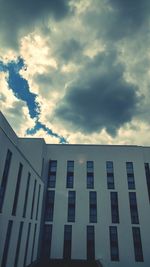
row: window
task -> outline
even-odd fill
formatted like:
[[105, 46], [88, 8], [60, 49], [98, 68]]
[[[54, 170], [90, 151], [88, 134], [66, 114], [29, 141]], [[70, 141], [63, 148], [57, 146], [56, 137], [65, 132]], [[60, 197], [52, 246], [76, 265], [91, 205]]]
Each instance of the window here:
[[94, 177], [93, 173], [87, 173], [87, 188], [89, 189], [93, 189], [94, 187]]
[[128, 185], [128, 189], [135, 189], [134, 173], [133, 167], [133, 163], [131, 162], [126, 162], [126, 167], [127, 175]]
[[111, 226], [109, 227], [110, 241], [110, 252], [111, 260], [114, 261], [119, 261], [119, 253], [118, 242], [117, 227], [115, 226]]
[[49, 164], [50, 172], [56, 172], [57, 168], [57, 161], [55, 160], [50, 160], [50, 164], [49, 162], [50, 166]]
[[55, 160], [51, 160], [49, 163], [49, 170], [48, 183], [48, 187], [51, 188], [55, 188], [56, 184], [56, 177], [57, 165], [57, 161]]
[[96, 223], [97, 221], [97, 197], [96, 192], [92, 191], [90, 192], [89, 193], [89, 216], [90, 214], [89, 219], [90, 223]]
[[17, 267], [18, 265], [19, 254], [21, 241], [22, 237], [23, 226], [23, 222], [20, 223], [18, 238], [17, 244], [15, 257], [14, 266]]
[[67, 178], [66, 187], [69, 188], [73, 188], [74, 176], [74, 161], [67, 161]]
[[94, 260], [95, 258], [95, 237], [94, 230], [94, 226], [87, 226], [87, 259], [90, 260]]
[[72, 237], [72, 226], [70, 225], [65, 225], [64, 228], [64, 243], [63, 254], [63, 258], [66, 259], [71, 259], [71, 245], [72, 241], [71, 243]]
[[42, 257], [45, 261], [46, 258], [50, 258], [51, 247], [52, 233], [52, 227], [51, 223], [50, 225], [45, 224], [44, 227], [43, 239], [42, 248]]
[[34, 184], [33, 195], [32, 200], [31, 213], [31, 220], [33, 218], [34, 204], [35, 199], [36, 185], [37, 181], [35, 179]]
[[41, 185], [39, 184], [38, 198], [37, 203], [36, 217], [36, 221], [38, 219], [38, 215], [39, 207], [40, 193], [41, 189]]
[[24, 260], [24, 265], [23, 266], [25, 267], [26, 265], [27, 256], [28, 252], [29, 240], [31, 228], [31, 223], [29, 223], [28, 228], [27, 236], [25, 249]]
[[133, 237], [134, 249], [135, 257], [135, 261], [139, 262], [143, 262], [144, 261], [143, 258], [142, 244], [141, 240], [140, 229], [139, 227], [132, 227]]
[[149, 164], [147, 163], [145, 163], [145, 170], [147, 185], [149, 200], [150, 203], [150, 173]]
[[10, 242], [12, 229], [13, 223], [13, 221], [11, 220], [9, 220], [8, 224], [6, 237], [5, 241], [3, 254], [2, 258], [1, 267], [5, 267], [7, 262], [7, 257], [9, 249]]
[[111, 209], [112, 223], [119, 223], [119, 216], [118, 201], [118, 196], [117, 192], [111, 192]]
[[31, 264], [33, 262], [34, 258], [34, 251], [35, 241], [36, 235], [37, 225], [36, 223], [34, 229], [33, 242], [32, 246], [31, 259]]
[[93, 189], [94, 187], [94, 165], [93, 161], [87, 161], [87, 188], [89, 189]]
[[107, 161], [106, 164], [107, 178], [107, 188], [110, 189], [114, 189], [115, 188], [114, 183], [114, 177], [113, 162], [111, 161]]
[[4, 169], [3, 173], [2, 180], [0, 188], [0, 212], [1, 214], [2, 210], [4, 200], [5, 194], [7, 183], [9, 172], [11, 161], [12, 156], [12, 152], [8, 149], [6, 157]]
[[28, 177], [26, 189], [25, 196], [24, 205], [23, 212], [23, 216], [25, 219], [26, 215], [26, 211], [28, 198], [29, 191], [30, 181], [30, 179], [31, 175], [32, 174], [28, 173]]
[[54, 205], [54, 203], [55, 191], [51, 190], [52, 191], [47, 191], [46, 203], [45, 212], [45, 220], [48, 221], [53, 221]]
[[135, 192], [129, 192], [129, 200], [130, 204], [131, 220], [132, 224], [139, 224], [138, 211], [137, 207], [136, 194]]
[[75, 222], [75, 204], [76, 196], [75, 191], [69, 191], [68, 194], [68, 222]]
[[13, 207], [12, 211], [12, 215], [15, 216], [16, 215], [16, 211], [18, 202], [19, 193], [21, 180], [23, 166], [20, 162], [19, 167], [19, 169], [18, 174], [16, 187], [14, 199]]
[[67, 161], [67, 172], [74, 172], [74, 161]]

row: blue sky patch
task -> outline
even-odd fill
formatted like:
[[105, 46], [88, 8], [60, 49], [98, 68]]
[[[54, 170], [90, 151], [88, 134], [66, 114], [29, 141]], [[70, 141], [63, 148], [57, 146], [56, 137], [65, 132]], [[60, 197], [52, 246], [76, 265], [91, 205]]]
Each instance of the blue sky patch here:
[[19, 57], [17, 61], [11, 61], [7, 64], [4, 64], [1, 60], [0, 63], [0, 71], [4, 71], [4, 72], [8, 71], [8, 81], [7, 79], [10, 88], [12, 89], [14, 93], [17, 98], [22, 100], [26, 102], [28, 107], [31, 118], [37, 117], [39, 113], [39, 107], [37, 102], [36, 101], [36, 94], [30, 92], [28, 82], [20, 75], [19, 71], [23, 68], [25, 67], [25, 65], [23, 59]]
[[42, 129], [50, 135], [55, 137], [59, 139], [60, 140], [59, 143], [64, 144], [68, 143], [66, 139], [64, 137], [60, 136], [59, 135], [55, 133], [43, 124], [41, 122], [37, 121], [35, 127], [31, 129], [27, 129], [26, 133], [29, 134], [34, 135], [38, 130]]

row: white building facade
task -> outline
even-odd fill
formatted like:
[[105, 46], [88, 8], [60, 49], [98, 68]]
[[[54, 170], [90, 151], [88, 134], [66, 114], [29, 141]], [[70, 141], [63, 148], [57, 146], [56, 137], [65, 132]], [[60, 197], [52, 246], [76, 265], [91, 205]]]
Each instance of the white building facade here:
[[65, 259], [99, 259], [104, 267], [135, 267], [139, 266], [150, 267], [150, 236], [149, 232], [150, 220], [150, 148], [138, 146], [81, 145], [61, 145], [45, 144], [42, 139], [26, 139], [18, 138], [6, 121], [2, 114], [0, 114], [0, 184], [1, 188], [0, 205], [0, 257], [1, 267], [8, 267], [12, 266], [19, 267], [27, 266], [38, 258]]

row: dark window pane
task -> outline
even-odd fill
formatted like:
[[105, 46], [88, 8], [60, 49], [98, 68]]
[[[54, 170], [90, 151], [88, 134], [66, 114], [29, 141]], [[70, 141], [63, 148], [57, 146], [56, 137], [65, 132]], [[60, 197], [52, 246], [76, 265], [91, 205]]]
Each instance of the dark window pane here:
[[55, 160], [51, 160], [49, 163], [49, 167], [48, 182], [48, 187], [53, 188], [55, 188], [56, 184], [56, 177], [57, 165], [57, 161]]
[[69, 191], [68, 194], [68, 222], [75, 222], [75, 202], [76, 196], [75, 191]]
[[96, 223], [97, 221], [97, 197], [96, 192], [92, 191], [90, 192], [89, 193], [89, 200], [90, 198], [89, 205], [89, 221], [92, 223]]
[[35, 199], [36, 185], [37, 181], [35, 179], [34, 184], [33, 195], [32, 200], [31, 213], [31, 220], [33, 217], [34, 205]]
[[67, 183], [66, 187], [69, 188], [73, 188], [74, 177], [74, 173], [72, 172], [68, 172], [67, 175]]
[[135, 189], [135, 185], [134, 174], [133, 163], [131, 162], [126, 162], [126, 167], [127, 175], [128, 185], [128, 189]]
[[42, 247], [42, 259], [50, 258], [51, 245], [52, 235], [52, 225], [46, 225], [45, 223], [44, 228], [43, 238]]
[[10, 242], [12, 229], [13, 222], [11, 219], [8, 223], [8, 225], [6, 237], [5, 241], [3, 254], [2, 258], [1, 267], [5, 267], [7, 262], [7, 257], [9, 249]]
[[74, 161], [67, 161], [67, 172], [74, 172]]
[[94, 174], [92, 173], [87, 173], [87, 188], [89, 189], [93, 189], [94, 187]]
[[111, 226], [109, 227], [110, 241], [110, 250], [111, 260], [114, 261], [119, 261], [119, 253], [118, 242], [117, 227], [115, 226]]
[[4, 169], [3, 173], [2, 180], [0, 188], [0, 212], [1, 214], [2, 210], [4, 200], [5, 194], [7, 183], [9, 172], [11, 161], [12, 156], [12, 152], [8, 149], [6, 157]]
[[110, 189], [114, 189], [115, 188], [114, 183], [114, 177], [113, 162], [111, 161], [107, 161], [106, 164], [107, 178], [107, 188]]
[[111, 192], [111, 209], [112, 223], [119, 223], [119, 214], [118, 201], [118, 197], [117, 192]]
[[39, 205], [40, 195], [41, 189], [41, 185], [39, 185], [38, 198], [37, 204], [36, 217], [36, 221], [38, 218]]
[[87, 161], [87, 173], [91, 173], [94, 172], [94, 165], [93, 161]]
[[17, 244], [15, 258], [14, 267], [17, 267], [18, 265], [18, 261], [19, 257], [20, 247], [22, 236], [23, 226], [23, 222], [21, 222], [20, 225], [19, 231]]
[[14, 199], [13, 207], [12, 211], [12, 215], [16, 215], [17, 206], [18, 202], [19, 193], [21, 180], [23, 166], [20, 162], [19, 167], [19, 169], [18, 174], [16, 187]]
[[26, 211], [28, 199], [29, 192], [30, 180], [31, 175], [32, 174], [28, 173], [28, 177], [26, 189], [25, 196], [24, 204], [23, 213], [23, 217], [26, 217]]
[[147, 163], [145, 163], [145, 170], [147, 185], [149, 200], [150, 203], [150, 171], [149, 164]]
[[87, 259], [90, 260], [94, 260], [95, 258], [95, 237], [94, 230], [94, 226], [87, 226]]
[[111, 161], [107, 161], [106, 164], [107, 173], [113, 173], [113, 162]]
[[63, 254], [63, 258], [66, 259], [71, 259], [71, 246], [72, 240], [71, 242], [72, 238], [72, 226], [70, 225], [65, 225], [64, 228], [64, 243]]
[[134, 249], [135, 257], [135, 261], [142, 262], [144, 261], [143, 256], [142, 244], [141, 240], [140, 229], [141, 228], [135, 227], [132, 228], [133, 234]]
[[31, 259], [31, 264], [33, 262], [34, 254], [35, 240], [36, 236], [37, 224], [35, 224], [34, 230], [33, 241], [32, 246]]
[[52, 191], [47, 191], [46, 203], [45, 210], [45, 220], [48, 221], [53, 221], [54, 205], [55, 191], [54, 191], [50, 190]]
[[131, 220], [132, 224], [139, 224], [138, 211], [137, 207], [136, 194], [135, 192], [129, 192], [129, 200], [130, 206]]
[[31, 227], [31, 223], [29, 223], [28, 228], [27, 236], [25, 249], [24, 260], [24, 265], [23, 266], [25, 267], [26, 265], [26, 263], [28, 252], [29, 240]]

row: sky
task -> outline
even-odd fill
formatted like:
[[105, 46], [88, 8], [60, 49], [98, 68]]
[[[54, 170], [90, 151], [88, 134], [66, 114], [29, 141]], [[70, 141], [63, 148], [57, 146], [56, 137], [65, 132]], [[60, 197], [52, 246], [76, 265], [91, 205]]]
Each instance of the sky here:
[[90, 144], [150, 145], [150, 40], [150, 0], [41, 0], [0, 0], [0, 109], [18, 136], [23, 137], [44, 138], [46, 143]]

